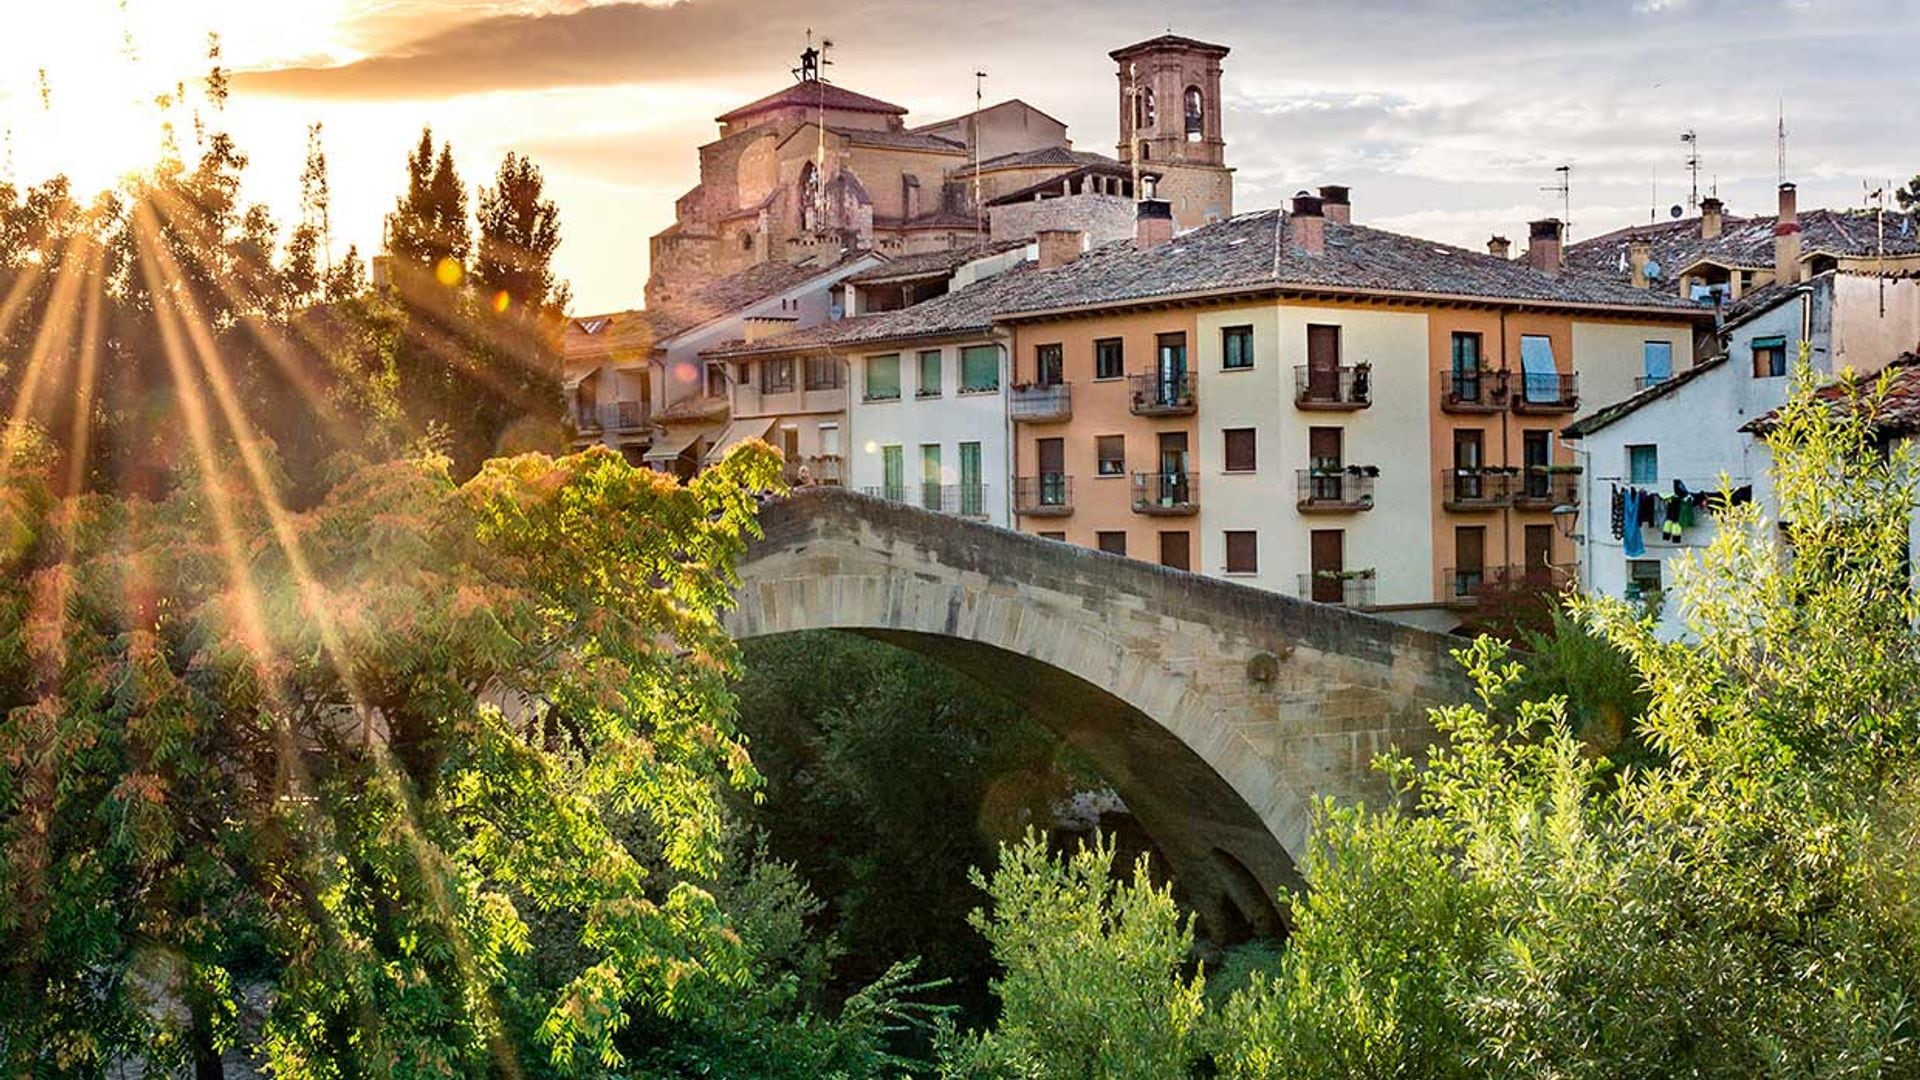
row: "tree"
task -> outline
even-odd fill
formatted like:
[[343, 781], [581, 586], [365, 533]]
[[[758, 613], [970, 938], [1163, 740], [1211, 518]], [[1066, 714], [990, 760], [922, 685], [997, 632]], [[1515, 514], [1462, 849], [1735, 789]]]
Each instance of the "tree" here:
[[555, 289], [550, 261], [560, 241], [559, 213], [555, 203], [544, 197], [542, 172], [530, 159], [510, 152], [502, 162], [494, 184], [480, 193], [478, 213], [480, 238], [474, 274], [475, 285], [498, 312], [513, 308], [536, 314], [546, 311]]
[[458, 486], [442, 461], [399, 461], [355, 472], [310, 513], [286, 516], [260, 463], [197, 438], [193, 478], [162, 501], [54, 494], [55, 456], [13, 437], [0, 487], [0, 752], [16, 765], [0, 775], [1, 889], [0, 1048], [10, 1071], [97, 1075], [124, 1057], [184, 1065], [241, 1039], [240, 1013], [251, 996], [270, 1002], [253, 1048], [278, 1076], [479, 1073], [510, 1057], [519, 1072], [543, 1075], [639, 1052], [622, 1034], [637, 1014], [696, 1019], [726, 1008], [748, 983], [754, 959], [704, 886], [720, 869], [721, 790], [755, 779], [734, 729], [728, 684], [737, 656], [718, 619], [733, 586], [731, 565], [754, 528], [755, 492], [779, 484], [778, 456], [750, 446], [683, 487], [601, 451], [559, 461], [533, 456], [497, 462]]
[[1917, 174], [1902, 187], [1897, 189], [1894, 194], [1898, 205], [1903, 210], [1912, 209], [1920, 205], [1920, 174]]
[[1178, 1080], [1189, 1076], [1203, 1055], [1204, 975], [1182, 975], [1193, 940], [1191, 920], [1180, 915], [1168, 889], [1153, 886], [1144, 856], [1126, 881], [1115, 880], [1111, 846], [1085, 846], [1056, 864], [1039, 836], [1031, 833], [1024, 842], [1006, 848], [990, 881], [976, 870], [973, 881], [991, 894], [992, 912], [976, 911], [971, 921], [989, 940], [1005, 975], [993, 984], [1004, 1011], [995, 1029], [949, 1045], [944, 1076], [1029, 1077], [1039, 1080]]
[[[426, 128], [407, 162], [407, 185], [387, 223], [387, 252], [406, 265], [433, 273], [450, 259], [457, 269], [465, 264], [471, 244], [466, 193], [453, 162], [450, 144], [442, 144], [436, 154], [431, 128]], [[458, 281], [458, 273], [449, 275]]]

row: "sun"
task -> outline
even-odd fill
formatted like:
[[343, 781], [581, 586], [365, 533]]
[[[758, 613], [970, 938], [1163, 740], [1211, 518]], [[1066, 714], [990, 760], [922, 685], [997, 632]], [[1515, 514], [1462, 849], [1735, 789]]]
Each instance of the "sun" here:
[[242, 69], [296, 60], [338, 62], [355, 58], [348, 32], [356, 0], [304, 0], [297, 4], [251, 2], [247, 0], [64, 0], [9, 13], [9, 32], [0, 36], [0, 132], [6, 139], [4, 165], [15, 182], [31, 182], [57, 173], [69, 176], [78, 191], [98, 190], [153, 163], [163, 149], [165, 124], [173, 123], [177, 145], [191, 149], [194, 104], [209, 63], [210, 35], [218, 35], [223, 67]]

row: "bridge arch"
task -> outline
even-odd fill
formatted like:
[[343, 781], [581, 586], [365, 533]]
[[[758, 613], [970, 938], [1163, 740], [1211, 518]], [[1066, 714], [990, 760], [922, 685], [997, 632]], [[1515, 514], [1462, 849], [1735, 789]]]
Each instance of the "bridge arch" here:
[[1370, 761], [1389, 746], [1417, 752], [1432, 741], [1427, 708], [1464, 699], [1466, 684], [1449, 655], [1455, 640], [1359, 614], [828, 488], [816, 488], [767, 504], [761, 517], [764, 534], [739, 563], [742, 583], [727, 626], [739, 640], [827, 628], [875, 638], [942, 662], [1015, 699], [1100, 769], [1165, 855], [1182, 892], [1217, 936], [1238, 925], [1262, 934], [1279, 930], [1276, 889], [1299, 884], [1294, 862], [1305, 852], [1315, 797], [1378, 797], [1386, 788]]

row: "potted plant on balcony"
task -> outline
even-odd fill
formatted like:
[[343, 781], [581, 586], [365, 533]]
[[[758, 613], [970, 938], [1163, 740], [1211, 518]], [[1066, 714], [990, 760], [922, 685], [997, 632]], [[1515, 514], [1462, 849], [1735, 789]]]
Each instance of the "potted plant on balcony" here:
[[1576, 464], [1551, 464], [1546, 466], [1544, 471], [1549, 475], [1578, 475], [1584, 472], [1584, 467]]
[[1371, 365], [1370, 361], [1361, 361], [1354, 366], [1349, 400], [1356, 402], [1364, 402], [1368, 400], [1370, 389]]

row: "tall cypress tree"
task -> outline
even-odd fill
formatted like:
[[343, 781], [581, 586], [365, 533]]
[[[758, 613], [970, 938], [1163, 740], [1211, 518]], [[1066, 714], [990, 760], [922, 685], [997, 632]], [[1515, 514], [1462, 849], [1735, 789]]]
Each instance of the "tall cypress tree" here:
[[478, 206], [479, 244], [474, 274], [477, 287], [500, 308], [511, 307], [527, 312], [539, 313], [548, 305], [553, 293], [552, 256], [560, 240], [559, 213], [554, 201], [544, 198], [544, 181], [540, 169], [528, 158], [510, 152], [501, 163], [494, 185], [481, 191]]
[[450, 144], [442, 144], [437, 155], [431, 129], [426, 127], [407, 163], [407, 187], [387, 221], [387, 251], [398, 259], [421, 267], [434, 268], [445, 258], [464, 263], [471, 247], [466, 195], [451, 157]]

